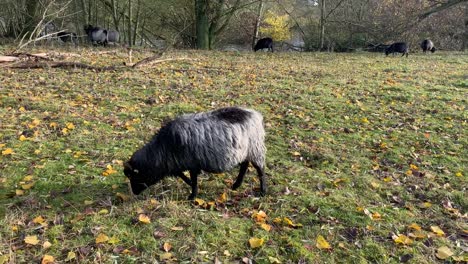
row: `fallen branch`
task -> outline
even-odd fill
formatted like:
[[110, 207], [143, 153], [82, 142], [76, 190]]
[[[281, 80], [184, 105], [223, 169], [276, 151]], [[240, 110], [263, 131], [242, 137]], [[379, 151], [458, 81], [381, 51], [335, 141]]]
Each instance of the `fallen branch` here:
[[[97, 71], [107, 71], [130, 67], [133, 68], [139, 68], [146, 65], [160, 63], [169, 61], [184, 60], [195, 60], [197, 59], [185, 58], [175, 58], [159, 59], [164, 53], [164, 51], [157, 54], [147, 58], [141, 60], [134, 64], [130, 64], [126, 63], [125, 66], [118, 66], [114, 65], [112, 66], [100, 67], [92, 66], [87, 64], [76, 62], [71, 62], [61, 61], [55, 62], [49, 57], [55, 55], [52, 53], [49, 54], [47, 53], [30, 54], [24, 53], [15, 53], [11, 54], [17, 56], [0, 56], [0, 62], [14, 62], [20, 59], [20, 56], [24, 56], [28, 59], [26, 61], [7, 64], [2, 65], [1, 68], [24, 69], [54, 68], [72, 68], [87, 69]], [[39, 61], [37, 59], [42, 59], [47, 60], [47, 62]]]
[[14, 56], [0, 56], [0, 63], [7, 62], [11, 62], [19, 60], [19, 58]]
[[47, 60], [49, 61], [52, 60], [48, 55], [47, 53], [38, 53], [34, 54], [26, 53], [10, 53], [12, 54], [7, 54], [7, 56], [12, 56], [20, 58], [21, 57], [31, 58]]
[[8, 65], [5, 67], [16, 69], [27, 69], [50, 68], [74, 68], [87, 69], [97, 71], [99, 72], [104, 71], [108, 71], [117, 69], [119, 67], [113, 66], [99, 67], [91, 66], [86, 64], [75, 62], [27, 62], [23, 63], [10, 65]]

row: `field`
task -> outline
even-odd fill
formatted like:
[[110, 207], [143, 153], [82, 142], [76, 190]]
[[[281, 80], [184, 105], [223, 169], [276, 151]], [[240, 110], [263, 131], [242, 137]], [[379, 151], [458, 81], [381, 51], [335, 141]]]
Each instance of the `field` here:
[[[431, 54], [410, 54], [409, 58], [387, 57], [382, 54], [276, 53], [169, 51], [163, 58], [191, 58], [164, 62], [139, 69], [122, 68], [112, 71], [55, 68], [24, 70], [0, 68], [0, 263], [36, 263], [53, 259], [58, 263], [149, 263], [157, 262], [208, 263], [254, 262], [260, 263], [412, 263], [457, 262], [467, 260], [467, 188], [468, 134], [467, 129], [468, 53], [442, 52]], [[201, 174], [199, 199], [194, 202], [186, 201], [190, 188], [178, 178], [166, 178], [139, 196], [131, 196], [121, 165], [158, 130], [164, 121], [177, 115], [235, 105], [253, 108], [263, 113], [266, 127], [268, 196], [256, 197], [259, 184], [254, 170], [250, 169], [242, 186], [236, 192], [230, 189], [239, 169], [222, 174]], [[129, 59], [124, 49], [105, 53], [103, 49], [81, 48], [69, 51], [82, 56], [66, 58], [97, 66], [121, 65]], [[134, 51], [134, 61], [152, 55], [147, 51]]]

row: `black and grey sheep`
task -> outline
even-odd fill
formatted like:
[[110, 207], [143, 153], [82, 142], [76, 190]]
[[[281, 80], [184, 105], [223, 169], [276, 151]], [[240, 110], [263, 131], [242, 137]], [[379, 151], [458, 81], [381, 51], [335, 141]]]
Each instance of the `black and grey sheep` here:
[[431, 51], [433, 54], [436, 50], [436, 49], [432, 41], [428, 39], [426, 39], [422, 41], [421, 46], [422, 49], [425, 54], [427, 51]]
[[398, 53], [402, 53], [402, 56], [404, 56], [408, 57], [409, 52], [409, 48], [406, 42], [397, 42], [392, 44], [385, 50], [386, 57], [387, 56], [391, 53], [393, 54]]
[[95, 27], [91, 25], [87, 25], [83, 28], [86, 33], [90, 42], [95, 45], [98, 44], [106, 46], [109, 42], [113, 43], [117, 43], [119, 41], [119, 37], [120, 35], [118, 31], [114, 30], [110, 30], [98, 27]]
[[[227, 171], [240, 164], [240, 171], [234, 184], [233, 189], [240, 187], [250, 162], [257, 171], [260, 182], [260, 191], [263, 196], [266, 192], [266, 186], [264, 168], [266, 149], [264, 143], [265, 134], [262, 115], [258, 111], [237, 107], [229, 107], [207, 112], [183, 115], [169, 122], [160, 129], [150, 142], [134, 153], [129, 161], [124, 164], [124, 174], [129, 178], [132, 191], [136, 195], [167, 176], [175, 176], [179, 177], [191, 186], [192, 192], [188, 199], [194, 199], [198, 192], [197, 177], [201, 171], [219, 173]], [[190, 172], [190, 179], [183, 174], [184, 170]]]

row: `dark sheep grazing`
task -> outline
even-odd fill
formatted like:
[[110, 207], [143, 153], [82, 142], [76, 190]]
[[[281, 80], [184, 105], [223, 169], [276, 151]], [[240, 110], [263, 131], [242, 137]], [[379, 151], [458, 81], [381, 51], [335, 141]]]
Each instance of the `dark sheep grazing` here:
[[388, 56], [391, 52], [394, 56], [395, 53], [400, 53], [404, 54], [401, 56], [405, 56], [408, 57], [409, 51], [408, 45], [404, 42], [398, 42], [390, 45], [385, 51], [386, 56]]
[[107, 33], [107, 39], [108, 43], [118, 43], [119, 41], [119, 39], [120, 35], [118, 31], [114, 30], [108, 30]]
[[59, 32], [57, 35], [60, 40], [66, 43], [66, 42], [70, 42], [74, 44], [77, 44], [77, 39], [78, 41], [77, 35], [76, 33], [70, 32]]
[[88, 36], [88, 38], [93, 45], [94, 45], [98, 44], [106, 46], [108, 42], [107, 37], [107, 30], [99, 27], [95, 27], [91, 25], [86, 25], [84, 28], [85, 31]]
[[259, 40], [258, 40], [254, 48], [254, 50], [255, 52], [259, 50], [266, 49], [271, 50], [269, 51], [273, 52], [273, 39], [271, 38], [263, 38]]
[[[188, 199], [194, 199], [198, 193], [198, 186], [197, 179], [200, 172], [204, 171], [214, 173], [219, 173], [227, 171], [240, 164], [240, 171], [232, 188], [237, 189], [241, 184], [250, 163], [256, 168], [260, 182], [260, 191], [263, 196], [266, 192], [266, 188], [264, 168], [266, 149], [264, 143], [265, 134], [262, 115], [258, 111], [236, 107], [229, 107], [207, 112], [183, 115], [169, 122], [160, 129], [150, 142], [134, 153], [129, 161], [124, 164], [124, 174], [129, 178], [132, 191], [136, 196], [150, 186], [171, 175], [179, 177], [190, 186], [192, 191]], [[190, 171], [190, 178], [186, 177], [183, 172]]]
[[433, 42], [431, 40], [427, 39], [426, 39], [421, 43], [421, 47], [424, 53], [428, 52], [426, 51], [431, 51], [433, 54], [436, 50], [436, 48], [434, 46]]

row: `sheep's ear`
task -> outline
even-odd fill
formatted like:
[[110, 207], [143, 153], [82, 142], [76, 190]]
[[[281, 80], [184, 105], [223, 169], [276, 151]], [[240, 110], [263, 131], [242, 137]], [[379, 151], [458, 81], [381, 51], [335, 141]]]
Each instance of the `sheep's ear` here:
[[130, 162], [125, 162], [124, 165], [124, 169], [127, 169], [133, 171], [133, 172], [138, 174], [139, 172], [139, 170], [135, 169], [133, 169], [129, 163]]
[[125, 169], [132, 170], [132, 168], [130, 164], [128, 163], [130, 162], [126, 162], [123, 164], [124, 168]]

